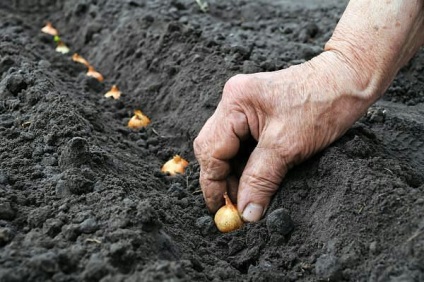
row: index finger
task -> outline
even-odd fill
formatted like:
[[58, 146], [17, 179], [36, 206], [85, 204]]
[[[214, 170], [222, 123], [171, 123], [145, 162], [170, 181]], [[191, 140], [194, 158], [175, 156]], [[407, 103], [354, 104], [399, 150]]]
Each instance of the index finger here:
[[209, 119], [204, 126], [197, 137], [194, 142], [194, 151], [200, 165], [200, 183], [207, 206], [211, 212], [215, 212], [223, 203], [223, 195], [227, 190], [227, 178], [230, 172], [230, 164], [229, 160], [237, 154], [240, 146], [240, 140], [246, 137], [249, 133], [249, 131], [246, 117], [242, 111], [225, 111], [225, 107], [220, 103], [215, 112]]

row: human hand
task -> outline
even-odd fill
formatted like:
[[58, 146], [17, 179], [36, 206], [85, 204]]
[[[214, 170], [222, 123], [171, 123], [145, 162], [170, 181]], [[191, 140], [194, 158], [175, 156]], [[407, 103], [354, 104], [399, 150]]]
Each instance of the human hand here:
[[[245, 221], [257, 221], [262, 217], [268, 206], [269, 202], [289, 168], [324, 148], [345, 132], [387, 88], [400, 68], [408, 61], [424, 42], [424, 5], [422, 1], [384, 1], [351, 0], [332, 37], [325, 47], [326, 52], [303, 64], [275, 72], [235, 76], [228, 81], [224, 88], [222, 98], [215, 112], [202, 129], [194, 143], [194, 150], [201, 167], [200, 182], [206, 203], [211, 212], [215, 212], [223, 203], [223, 195], [226, 190], [234, 202], [237, 198], [237, 207]], [[251, 135], [257, 142], [246, 163], [240, 162], [239, 153]]]
[[[201, 167], [200, 182], [207, 205], [211, 212], [215, 212], [223, 203], [223, 193], [227, 191], [233, 201], [237, 201], [237, 206], [244, 220], [249, 222], [259, 220], [266, 210], [271, 199], [289, 168], [322, 149], [344, 133], [366, 110], [373, 101], [360, 90], [362, 86], [358, 75], [335, 52], [325, 52], [309, 62], [280, 71], [236, 76], [230, 79], [224, 87], [222, 98], [215, 112], [205, 124], [194, 143], [194, 150]], [[245, 164], [238, 162], [240, 148], [252, 136], [257, 143]], [[240, 179], [237, 171], [242, 171]]]

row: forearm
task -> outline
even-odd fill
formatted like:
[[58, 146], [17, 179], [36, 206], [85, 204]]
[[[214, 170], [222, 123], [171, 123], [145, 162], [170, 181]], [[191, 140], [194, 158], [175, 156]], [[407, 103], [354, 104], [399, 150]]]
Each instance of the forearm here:
[[424, 43], [424, 0], [351, 0], [335, 30], [333, 35], [325, 47], [326, 51], [334, 52], [346, 62], [356, 75], [355, 79], [362, 95], [372, 103], [380, 97], [390, 84], [401, 67], [405, 65]]

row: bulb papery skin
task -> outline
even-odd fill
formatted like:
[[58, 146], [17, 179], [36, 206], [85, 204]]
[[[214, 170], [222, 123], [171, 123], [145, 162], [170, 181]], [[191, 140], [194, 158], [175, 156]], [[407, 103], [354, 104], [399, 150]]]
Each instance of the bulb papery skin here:
[[226, 198], [226, 205], [225, 205], [219, 209], [215, 215], [214, 221], [219, 231], [226, 233], [240, 229], [243, 225], [243, 222], [240, 216], [236, 207]]

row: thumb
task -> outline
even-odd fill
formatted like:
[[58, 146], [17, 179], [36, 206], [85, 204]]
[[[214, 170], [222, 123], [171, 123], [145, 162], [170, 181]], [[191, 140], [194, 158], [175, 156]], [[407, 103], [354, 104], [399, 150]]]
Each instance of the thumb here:
[[273, 148], [256, 147], [251, 154], [241, 177], [239, 185], [237, 205], [244, 221], [253, 222], [260, 220], [268, 207], [271, 198], [278, 189], [280, 184], [288, 169], [285, 159], [279, 152], [280, 150]]

